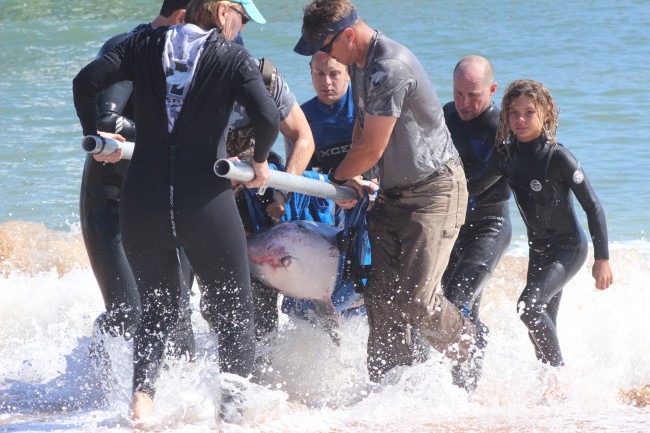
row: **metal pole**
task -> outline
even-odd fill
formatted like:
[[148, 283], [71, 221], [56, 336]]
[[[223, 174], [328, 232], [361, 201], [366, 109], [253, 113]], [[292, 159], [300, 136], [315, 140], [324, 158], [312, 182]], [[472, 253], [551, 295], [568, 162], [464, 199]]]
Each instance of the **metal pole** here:
[[108, 138], [90, 135], [82, 138], [81, 146], [83, 150], [90, 154], [109, 155], [115, 152], [120, 147], [123, 151], [123, 155], [122, 159], [131, 159], [134, 147], [134, 142], [122, 142]]
[[[346, 201], [358, 199], [358, 194], [354, 188], [332, 184], [327, 182], [287, 173], [276, 170], [271, 170], [270, 178], [265, 185], [275, 188], [333, 200]], [[218, 159], [214, 166], [214, 171], [218, 176], [242, 182], [247, 182], [253, 180], [255, 176], [252, 166], [246, 163], [233, 161], [226, 159]]]

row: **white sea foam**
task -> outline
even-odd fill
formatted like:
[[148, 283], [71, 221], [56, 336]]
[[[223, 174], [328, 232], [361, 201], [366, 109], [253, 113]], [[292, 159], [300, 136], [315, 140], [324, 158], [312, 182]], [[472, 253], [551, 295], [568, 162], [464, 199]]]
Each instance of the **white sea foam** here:
[[[197, 363], [172, 362], [160, 378], [155, 404], [156, 416], [152, 429], [168, 431], [203, 431], [220, 427], [224, 432], [349, 432], [518, 431], [522, 428], [543, 432], [572, 431], [643, 431], [650, 409], [625, 405], [618, 391], [650, 383], [649, 336], [645, 317], [650, 300], [647, 282], [650, 278], [650, 266], [645, 242], [614, 245], [611, 252], [616, 284], [604, 293], [594, 289], [588, 262], [565, 289], [558, 321], [559, 334], [567, 366], [565, 372], [573, 384], [569, 400], [551, 405], [539, 405], [543, 390], [540, 378], [544, 372], [535, 359], [523, 325], [517, 317], [515, 303], [525, 279], [526, 257], [521, 254], [507, 254], [485, 291], [481, 316], [491, 329], [483, 376], [476, 392], [469, 397], [451, 384], [448, 361], [434, 351], [426, 363], [397, 370], [382, 388], [370, 385], [365, 370], [365, 344], [368, 329], [363, 316], [343, 320], [340, 347], [335, 346], [326, 334], [303, 321], [282, 317], [280, 329], [261, 344], [258, 352], [269, 362], [256, 385], [248, 385], [244, 425], [224, 424], [214, 419], [222, 377], [208, 359], [215, 354], [214, 341], [198, 311], [198, 295], [192, 297], [194, 323], [200, 355]], [[88, 353], [93, 320], [102, 310], [101, 298], [90, 268], [82, 266], [60, 275], [55, 269], [30, 273], [29, 269], [12, 270], [0, 278], [0, 327], [3, 337], [0, 341], [0, 427], [10, 431], [131, 431], [128, 419], [131, 379], [131, 345], [118, 338], [107, 343], [113, 364], [111, 390], [94, 371]]]

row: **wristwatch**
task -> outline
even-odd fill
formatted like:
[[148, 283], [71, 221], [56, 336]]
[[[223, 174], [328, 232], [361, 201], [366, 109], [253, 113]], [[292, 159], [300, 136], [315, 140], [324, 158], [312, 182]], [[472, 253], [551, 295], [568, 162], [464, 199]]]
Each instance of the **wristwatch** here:
[[336, 179], [334, 174], [336, 169], [337, 168], [333, 167], [328, 171], [328, 177], [331, 183], [333, 183], [339, 185], [343, 185], [348, 181], [346, 180], [342, 180]]

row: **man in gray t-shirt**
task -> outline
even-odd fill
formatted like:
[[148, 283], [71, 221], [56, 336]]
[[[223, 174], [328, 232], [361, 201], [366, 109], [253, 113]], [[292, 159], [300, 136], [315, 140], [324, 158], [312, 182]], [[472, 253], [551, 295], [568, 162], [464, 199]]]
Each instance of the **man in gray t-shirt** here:
[[[371, 380], [379, 381], [387, 371], [396, 366], [413, 364], [415, 355], [409, 328], [415, 328], [428, 343], [464, 367], [468, 374], [478, 376], [484, 340], [482, 330], [477, 327], [442, 295], [439, 285], [460, 227], [464, 222], [467, 200], [465, 175], [457, 152], [451, 140], [437, 96], [420, 62], [408, 49], [369, 27], [357, 15], [356, 10], [349, 0], [315, 0], [305, 7], [301, 39], [294, 49], [298, 54], [311, 55], [317, 51], [325, 52], [340, 62], [350, 65], [357, 123], [354, 130], [351, 150], [335, 171], [330, 171], [330, 181], [362, 189], [358, 176], [375, 165], [379, 165], [380, 191], [375, 205], [369, 213], [369, 228], [372, 250], [373, 271], [364, 293], [369, 323], [368, 352], [368, 369]], [[357, 201], [339, 203], [345, 207], [352, 207]]]
[[429, 78], [418, 60], [410, 50], [378, 32], [373, 32], [364, 66], [351, 65], [352, 88], [359, 128], [364, 131], [366, 116], [394, 118], [395, 122], [379, 164], [380, 168], [382, 189], [407, 188], [413, 184], [422, 181], [444, 165], [449, 160], [458, 156], [449, 132], [445, 125], [443, 111]]

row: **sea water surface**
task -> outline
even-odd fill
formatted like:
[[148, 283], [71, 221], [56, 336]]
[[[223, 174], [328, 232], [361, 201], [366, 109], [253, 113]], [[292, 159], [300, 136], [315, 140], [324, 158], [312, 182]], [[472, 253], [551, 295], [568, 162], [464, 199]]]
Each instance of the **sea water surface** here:
[[[220, 377], [208, 362], [171, 364], [161, 378], [156, 401], [157, 431], [298, 432], [650, 432], [650, 409], [631, 405], [620, 391], [650, 384], [650, 337], [646, 320], [650, 296], [650, 246], [647, 233], [650, 222], [650, 82], [646, 64], [650, 54], [650, 4], [645, 1], [556, 2], [499, 0], [449, 2], [357, 0], [360, 15], [370, 25], [409, 47], [421, 59], [442, 102], [452, 100], [451, 78], [454, 65], [463, 55], [479, 53], [493, 60], [499, 85], [495, 100], [499, 104], [503, 89], [515, 78], [533, 78], [550, 88], [561, 110], [558, 138], [578, 157], [606, 211], [615, 284], [605, 292], [595, 291], [590, 273], [591, 259], [565, 288], [558, 326], [572, 391], [568, 400], [548, 405], [540, 404], [544, 377], [514, 306], [525, 281], [526, 255], [525, 232], [512, 202], [514, 229], [512, 246], [485, 291], [482, 314], [492, 333], [480, 387], [469, 397], [451, 384], [448, 362], [435, 352], [426, 363], [397, 372], [390, 382], [375, 390], [369, 383], [365, 371], [366, 322], [361, 316], [343, 321], [341, 347], [334, 346], [324, 333], [284, 316], [279, 331], [258, 348], [272, 363], [262, 375], [262, 385], [250, 386], [245, 425], [220, 424], [215, 417]], [[115, 369], [109, 381], [96, 375], [88, 355], [92, 322], [104, 308], [79, 235], [78, 196], [84, 157], [80, 149], [81, 130], [72, 105], [71, 80], [109, 37], [157, 16], [160, 0], [3, 0], [0, 5], [0, 294], [0, 431], [128, 431], [132, 429], [126, 417], [130, 401], [130, 345], [120, 340], [108, 342]], [[300, 32], [303, 0], [256, 0], [268, 24], [249, 23], [244, 31], [245, 44], [254, 56], [272, 58], [301, 103], [313, 96], [307, 59], [291, 52]], [[203, 354], [214, 353], [214, 344], [199, 314], [197, 295], [192, 298], [197, 339]], [[584, 214], [578, 206], [578, 215], [587, 230]]]

